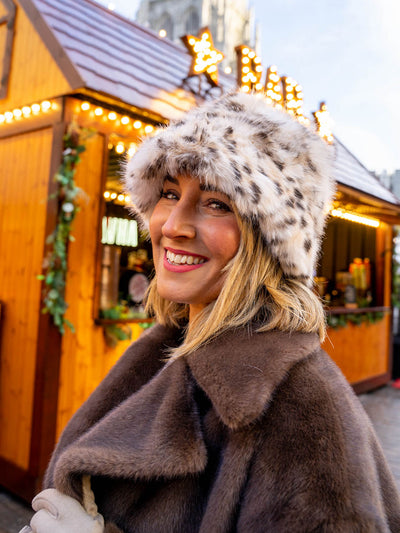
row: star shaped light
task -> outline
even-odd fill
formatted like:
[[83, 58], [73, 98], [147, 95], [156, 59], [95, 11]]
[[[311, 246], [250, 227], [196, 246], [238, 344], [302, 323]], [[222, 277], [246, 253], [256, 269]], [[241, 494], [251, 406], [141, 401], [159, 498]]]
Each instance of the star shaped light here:
[[181, 38], [183, 42], [192, 56], [192, 61], [189, 73], [190, 76], [200, 75], [204, 73], [211, 85], [218, 86], [218, 69], [217, 64], [223, 60], [224, 56], [222, 53], [214, 48], [213, 42], [210, 30], [206, 26], [205, 28], [200, 29], [197, 37], [190, 35], [185, 35]]

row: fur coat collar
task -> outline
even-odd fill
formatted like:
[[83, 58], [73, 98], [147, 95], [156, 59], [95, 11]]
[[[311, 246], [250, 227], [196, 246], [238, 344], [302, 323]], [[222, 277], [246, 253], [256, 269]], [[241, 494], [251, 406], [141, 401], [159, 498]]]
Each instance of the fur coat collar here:
[[[70, 494], [78, 472], [88, 472], [93, 475], [107, 475], [149, 479], [159, 476], [173, 477], [202, 471], [206, 466], [207, 456], [196, 406], [194, 402], [191, 374], [210, 399], [222, 422], [232, 430], [238, 430], [254, 422], [267, 409], [274, 391], [285, 378], [292, 367], [320, 347], [317, 335], [296, 333], [289, 335], [278, 332], [259, 334], [247, 329], [227, 333], [191, 355], [187, 359], [181, 358], [163, 365], [166, 347], [174, 345], [179, 333], [156, 326], [139, 340], [140, 351], [130, 372], [137, 372], [135, 366], [146, 364], [144, 360], [140, 361], [141, 353], [147, 359], [157, 354], [160, 367], [155, 376], [135, 393], [119, 397], [120, 403], [79, 438], [59, 457], [54, 475], [57, 488]], [[112, 381], [124, 380], [124, 369]], [[70, 425], [66, 433], [72, 432]]]

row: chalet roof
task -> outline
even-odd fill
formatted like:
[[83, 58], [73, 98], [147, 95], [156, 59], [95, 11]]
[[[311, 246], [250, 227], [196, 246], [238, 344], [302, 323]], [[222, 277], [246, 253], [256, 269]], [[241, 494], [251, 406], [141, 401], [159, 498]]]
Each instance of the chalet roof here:
[[[167, 39], [160, 38], [157, 33], [119, 15], [90, 0], [19, 0], [36, 26], [41, 18], [55, 37], [51, 43], [53, 55], [57, 62], [64, 56], [70, 61], [68, 66], [64, 60], [63, 70], [72, 83], [74, 89], [85, 88], [109, 95], [125, 103], [141, 109], [149, 110], [167, 119], [176, 118], [195, 104], [195, 98], [191, 92], [183, 89], [182, 82], [189, 70], [191, 58], [184, 48]], [[222, 85], [233, 88], [236, 80], [220, 73]], [[42, 26], [42, 33], [47, 29]]]
[[[85, 88], [108, 96], [139, 109], [147, 110], [169, 120], [178, 117], [197, 102], [193, 93], [183, 87], [182, 82], [189, 70], [191, 58], [185, 49], [166, 39], [162, 39], [153, 31], [143, 27], [90, 0], [19, 0], [69, 82], [73, 92]], [[400, 201], [369, 172], [341, 142], [336, 140], [336, 154], [335, 177], [339, 183], [394, 205], [400, 209]], [[237, 85], [234, 77], [220, 73], [220, 81], [224, 90], [232, 89]]]
[[400, 206], [400, 200], [388, 189], [379, 181], [377, 177], [364, 166], [338, 139], [335, 139], [336, 158], [335, 159], [335, 179], [341, 184], [387, 202]]

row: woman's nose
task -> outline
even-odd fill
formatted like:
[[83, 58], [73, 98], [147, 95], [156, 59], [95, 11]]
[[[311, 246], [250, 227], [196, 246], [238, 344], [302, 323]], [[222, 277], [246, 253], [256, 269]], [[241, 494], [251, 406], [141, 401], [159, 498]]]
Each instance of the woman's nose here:
[[194, 238], [196, 234], [195, 225], [195, 215], [192, 209], [178, 202], [172, 208], [169, 212], [168, 216], [162, 227], [162, 232], [164, 236], [172, 239], [181, 238]]

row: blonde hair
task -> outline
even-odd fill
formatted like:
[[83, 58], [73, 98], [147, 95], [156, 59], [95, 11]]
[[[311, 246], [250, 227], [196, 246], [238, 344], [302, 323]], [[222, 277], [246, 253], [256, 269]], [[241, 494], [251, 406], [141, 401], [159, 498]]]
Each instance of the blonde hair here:
[[[174, 358], [188, 354], [229, 329], [247, 326], [250, 322], [255, 320], [262, 325], [256, 331], [265, 331], [276, 330], [292, 332], [318, 332], [322, 342], [326, 332], [325, 316], [322, 304], [318, 296], [300, 280], [285, 277], [277, 260], [271, 256], [259, 230], [249, 221], [237, 216], [239, 227], [241, 231], [241, 240], [238, 251], [235, 256], [225, 267], [226, 278], [222, 289], [217, 299], [205, 307], [187, 326], [184, 342], [169, 354]], [[189, 318], [189, 305], [166, 300], [159, 295], [157, 289], [157, 280], [156, 275], [149, 287], [146, 310], [154, 314], [159, 323], [168, 326], [177, 326]]]

